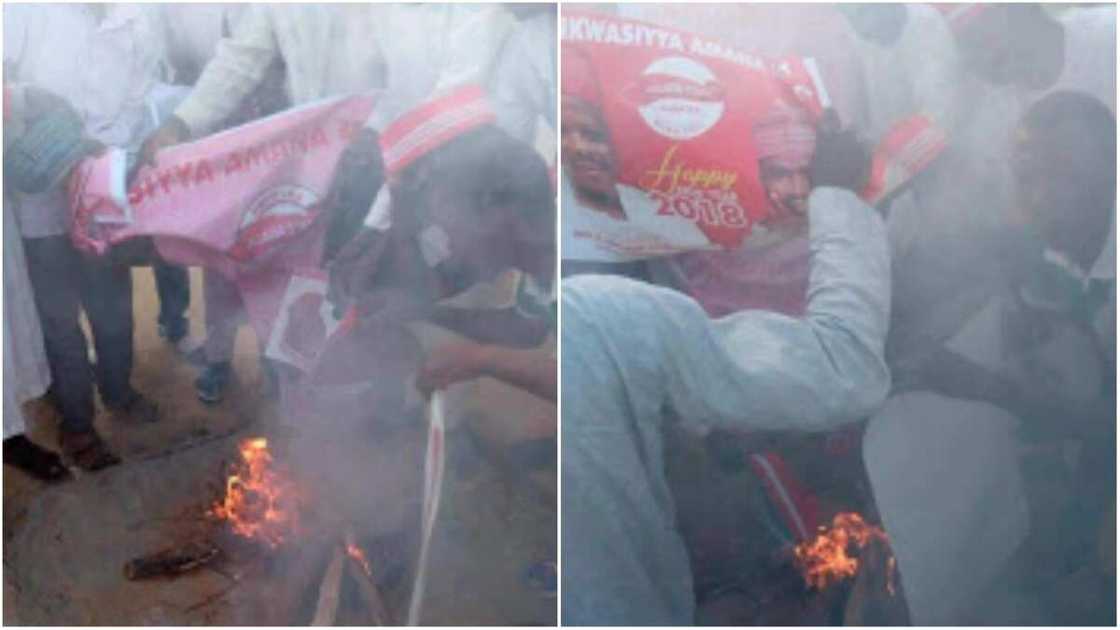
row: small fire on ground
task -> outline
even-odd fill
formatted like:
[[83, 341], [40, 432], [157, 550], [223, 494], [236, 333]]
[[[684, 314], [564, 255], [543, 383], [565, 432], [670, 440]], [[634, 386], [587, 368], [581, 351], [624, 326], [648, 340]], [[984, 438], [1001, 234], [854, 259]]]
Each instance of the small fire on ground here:
[[[835, 515], [831, 527], [821, 526], [819, 535], [812, 540], [798, 544], [794, 550], [796, 562], [808, 586], [821, 590], [838, 581], [855, 576], [860, 567], [859, 552], [873, 540], [878, 540], [886, 546], [888, 542], [885, 532], [879, 527], [867, 524], [858, 513], [847, 512]], [[890, 554], [883, 569], [887, 572], [887, 588], [890, 595], [894, 595], [895, 558]]]
[[273, 548], [280, 546], [300, 531], [299, 515], [301, 498], [300, 492], [294, 483], [275, 470], [266, 438], [248, 438], [239, 444], [240, 461], [235, 463], [226, 481], [225, 496], [210, 508], [209, 515], [227, 523], [235, 534]]

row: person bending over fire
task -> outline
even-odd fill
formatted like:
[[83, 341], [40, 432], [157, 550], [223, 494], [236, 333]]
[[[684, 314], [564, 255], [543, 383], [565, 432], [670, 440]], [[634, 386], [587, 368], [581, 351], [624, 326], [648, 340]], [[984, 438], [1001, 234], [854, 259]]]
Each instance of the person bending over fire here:
[[563, 552], [563, 624], [677, 625], [694, 623], [695, 601], [688, 556], [677, 525], [663, 458], [666, 409], [682, 422], [761, 430], [828, 431], [868, 416], [884, 401], [891, 379], [882, 354], [889, 316], [890, 268], [885, 229], [879, 215], [851, 192], [862, 188], [863, 162], [848, 150], [817, 150], [811, 169], [814, 187], [806, 202], [811, 258], [805, 315], [797, 317], [757, 310], [744, 310], [713, 320], [695, 300], [677, 291], [616, 277], [589, 275], [565, 279], [563, 286], [562, 372], [567, 395], [562, 406]]
[[[530, 349], [539, 345], [553, 326], [554, 311], [543, 288], [551, 285], [555, 266], [553, 190], [545, 161], [528, 145], [513, 138], [493, 124], [493, 115], [481, 93], [465, 102], [460, 91], [425, 106], [426, 118], [406, 129], [389, 127], [381, 139], [368, 130], [354, 147], [381, 145], [381, 153], [356, 148], [344, 157], [338, 181], [356, 184], [339, 188], [323, 256], [330, 271], [330, 299], [338, 312], [347, 312], [357, 331], [368, 330], [371, 340], [382, 326], [424, 320], [465, 335], [469, 340], [436, 348], [419, 371], [418, 385], [424, 392], [488, 374], [552, 400], [556, 397], [555, 361], [542, 361], [540, 353]], [[512, 268], [522, 272], [514, 305], [503, 309], [475, 309], [451, 306], [443, 302]], [[324, 349], [325, 362], [361, 353], [361, 346], [344, 335]], [[388, 177], [371, 212], [362, 219], [376, 188], [367, 182], [383, 171]], [[365, 170], [367, 178], [346, 177], [346, 169]], [[457, 120], [450, 132], [439, 131], [444, 121]], [[414, 141], [420, 141], [422, 148], [400, 153]]]

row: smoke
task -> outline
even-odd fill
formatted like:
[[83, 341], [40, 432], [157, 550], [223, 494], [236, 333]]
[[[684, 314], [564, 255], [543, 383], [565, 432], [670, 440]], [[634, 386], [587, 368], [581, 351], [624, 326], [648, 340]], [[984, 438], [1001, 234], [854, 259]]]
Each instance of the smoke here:
[[[747, 578], [769, 553], [761, 533], [750, 548], [741, 539], [745, 523], [721, 515], [749, 485], [760, 495], [769, 481], [743, 473], [747, 452], [776, 452], [825, 513], [846, 508], [880, 519], [895, 550], [911, 621], [917, 624], [1112, 621], [1114, 580], [1115, 406], [1114, 305], [1088, 304], [1086, 274], [1098, 260], [1111, 269], [1115, 212], [1115, 185], [1072, 184], [1115, 169], [1114, 145], [1102, 152], [1086, 144], [1060, 158], [1038, 147], [1063, 144], [1049, 139], [1035, 142], [1036, 155], [1015, 155], [1026, 135], [1020, 122], [1032, 104], [1060, 89], [1095, 99], [1100, 110], [1115, 111], [1115, 9], [1102, 6], [1054, 9], [1033, 5], [715, 5], [691, 3], [580, 6], [713, 37], [739, 49], [771, 56], [800, 55], [814, 58], [842, 122], [874, 145], [897, 122], [918, 111], [949, 136], [949, 148], [884, 209], [891, 239], [893, 287], [891, 327], [886, 349], [895, 389], [885, 408], [864, 423], [855, 457], [842, 458], [803, 436], [737, 436], [722, 434], [698, 457], [695, 437], [672, 435], [669, 478], [678, 502], [678, 523], [690, 550], [702, 616], [707, 596], [732, 583], [766, 593], [766, 579]], [[788, 503], [772, 497], [748, 508], [757, 531], [789, 536]], [[1063, 224], [1048, 231], [1065, 237], [1044, 243], [1028, 206], [1035, 200], [1078, 199], [1034, 213]], [[680, 268], [658, 261], [651, 276], [681, 287]], [[734, 269], [719, 269], [725, 295], [752, 291], [735, 283]], [[1036, 165], [1015, 179], [1011, 164], [1022, 157]], [[1093, 137], [1114, 138], [1115, 128], [1093, 122]], [[764, 617], [717, 617], [718, 623], [750, 623]], [[800, 510], [798, 487], [784, 487]], [[1061, 582], [1076, 570], [1079, 582]]]

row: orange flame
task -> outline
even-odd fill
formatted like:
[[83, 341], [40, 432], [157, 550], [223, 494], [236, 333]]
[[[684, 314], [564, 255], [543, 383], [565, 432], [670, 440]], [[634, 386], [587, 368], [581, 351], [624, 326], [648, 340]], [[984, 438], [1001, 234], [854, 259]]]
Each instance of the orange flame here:
[[[881, 528], [865, 523], [859, 514], [849, 512], [837, 514], [833, 519], [831, 528], [820, 527], [821, 533], [813, 540], [798, 544], [794, 550], [796, 562], [801, 569], [807, 585], [820, 590], [837, 581], [854, 576], [859, 568], [859, 559], [849, 554], [849, 548], [863, 549], [872, 539], [887, 543], [887, 536]], [[894, 594], [893, 580], [895, 561], [893, 555], [887, 560], [888, 582], [887, 587], [890, 594]]]
[[361, 548], [353, 544], [346, 544], [346, 553], [361, 565], [367, 576], [372, 577], [372, 570], [368, 560]]
[[265, 543], [273, 549], [283, 543], [289, 535], [299, 530], [298, 513], [299, 494], [294, 485], [276, 472], [272, 466], [273, 459], [266, 438], [249, 438], [238, 444], [242, 461], [235, 465], [233, 473], [227, 479], [225, 497], [213, 505], [208, 514], [229, 523], [234, 533], [246, 538]]

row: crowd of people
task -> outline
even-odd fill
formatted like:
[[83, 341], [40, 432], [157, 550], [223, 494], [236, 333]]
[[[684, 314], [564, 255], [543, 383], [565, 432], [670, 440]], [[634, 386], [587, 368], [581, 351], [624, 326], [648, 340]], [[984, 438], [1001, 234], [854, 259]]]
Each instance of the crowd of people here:
[[[883, 524], [894, 550], [910, 621], [917, 624], [1110, 623], [1115, 585], [1115, 10], [1113, 6], [972, 5], [618, 5], [599, 10], [702, 34], [758, 54], [814, 56], [833, 99], [830, 125], [817, 127], [793, 113], [760, 119], [752, 133], [772, 214], [789, 232], [775, 243], [620, 263], [564, 260], [562, 353], [563, 624], [795, 623], [797, 617], [769, 616], [755, 576], [779, 546], [805, 541], [838, 510], [869, 513]], [[561, 147], [569, 204], [612, 199], [619, 217], [631, 212], [610, 175], [617, 152], [606, 124], [590, 104], [598, 97], [575, 50], [561, 82]], [[854, 196], [864, 191], [869, 148], [900, 119], [919, 112], [946, 133], [947, 147], [908, 186], [874, 208]], [[745, 486], [726, 481], [747, 463], [771, 496], [768, 506], [744, 506]], [[681, 472], [671, 464], [698, 443], [713, 460], [739, 463]], [[836, 457], [834, 445], [855, 432], [856, 458]], [[727, 508], [770, 511], [752, 519], [711, 516]], [[1032, 478], [1043, 461], [1065, 481]], [[838, 479], [851, 487], [826, 498]]]
[[[330, 223], [323, 262], [331, 277], [331, 297], [336, 314], [389, 294], [394, 314], [429, 320], [466, 335], [460, 342], [430, 352], [416, 379], [424, 393], [487, 374], [555, 398], [555, 363], [534, 350], [555, 325], [550, 295], [555, 254], [549, 152], [537, 149], [555, 126], [555, 7], [546, 5], [281, 5], [77, 4], [4, 7], [5, 123], [5, 281], [5, 460], [48, 480], [66, 475], [63, 463], [91, 472], [120, 462], [94, 429], [94, 388], [116, 422], [157, 422], [166, 411], [132, 386], [134, 332], [132, 266], [152, 266], [159, 295], [158, 332], [186, 358], [202, 365], [194, 387], [201, 403], [219, 404], [231, 382], [235, 335], [246, 318], [242, 295], [234, 279], [212, 268], [202, 269], [206, 340], [189, 339], [186, 312], [191, 299], [187, 270], [161, 257], [149, 238], [124, 242], [102, 257], [79, 251], [70, 238], [66, 175], [77, 161], [110, 148], [126, 150], [129, 177], [158, 164], [163, 149], [326, 98], [376, 91], [376, 109], [349, 147], [332, 185], [323, 221]], [[465, 85], [480, 86], [492, 116], [449, 137], [410, 165], [392, 172], [382, 166], [380, 132], [409, 112]], [[61, 459], [27, 439], [21, 404], [43, 395], [58, 410]], [[509, 269], [519, 270], [505, 287], [512, 296], [506, 309], [484, 302], [459, 309], [440, 304], [473, 286], [490, 282]], [[440, 260], [428, 259], [419, 232], [444, 234]], [[262, 370], [275, 392], [286, 369], [261, 354]], [[82, 312], [90, 324], [95, 352], [92, 359], [80, 321]], [[365, 323], [384, 314], [368, 308], [358, 318]]]
[[[562, 405], [562, 623], [604, 625], [793, 622], [760, 613], [756, 565], [780, 558], [840, 510], [858, 511], [886, 529], [910, 623], [920, 624], [1115, 623], [1116, 233], [1115, 14], [1114, 5], [958, 4], [681, 5], [596, 4], [595, 11], [700, 34], [761, 56], [812, 56], [830, 95], [823, 115], [777, 105], [747, 126], [766, 217], [741, 248], [713, 251], [695, 220], [662, 214], [656, 199], [619, 176], [633, 150], [610, 127], [593, 62], [573, 48], [558, 65], [555, 5], [323, 4], [28, 4], [4, 6], [4, 460], [46, 481], [65, 480], [71, 467], [94, 472], [122, 461], [95, 430], [95, 390], [114, 423], [158, 423], [168, 410], [134, 386], [134, 266], [153, 267], [159, 335], [200, 368], [194, 387], [201, 404], [220, 405], [234, 381], [234, 341], [249, 309], [238, 279], [217, 268], [203, 268], [202, 296], [191, 296], [188, 271], [144, 238], [123, 242], [100, 257], [81, 251], [72, 240], [67, 176], [80, 160], [123, 149], [130, 178], [155, 167], [172, 147], [331, 98], [377, 92], [371, 115], [346, 146], [317, 219], [330, 308], [349, 334], [327, 339], [319, 362], [306, 373], [261, 354], [269, 392], [311, 382], [321, 418], [416, 418], [423, 395], [486, 375]], [[555, 225], [567, 221], [570, 203], [608, 224], [637, 226], [694, 251], [615, 264], [561, 255], [563, 329], [557, 327]], [[873, 144], [914, 113], [944, 135], [942, 153], [884, 200], [865, 200]], [[24, 404], [41, 397], [58, 413], [58, 454], [28, 439]], [[420, 321], [455, 333], [455, 340], [422, 353], [405, 326]], [[710, 519], [697, 505], [730, 514], [750, 491], [761, 497], [749, 518]], [[205, 303], [205, 340], [190, 339], [187, 312], [192, 298]], [[680, 474], [680, 464], [699, 449], [714, 464]], [[1086, 602], [1074, 617], [1064, 616], [1071, 591]], [[563, 349], [559, 362], [545, 340], [557, 332]], [[727, 481], [746, 468], [754, 490]], [[736, 151], [735, 138], [721, 138], [718, 151]], [[415, 123], [403, 136], [393, 126], [403, 119]]]

